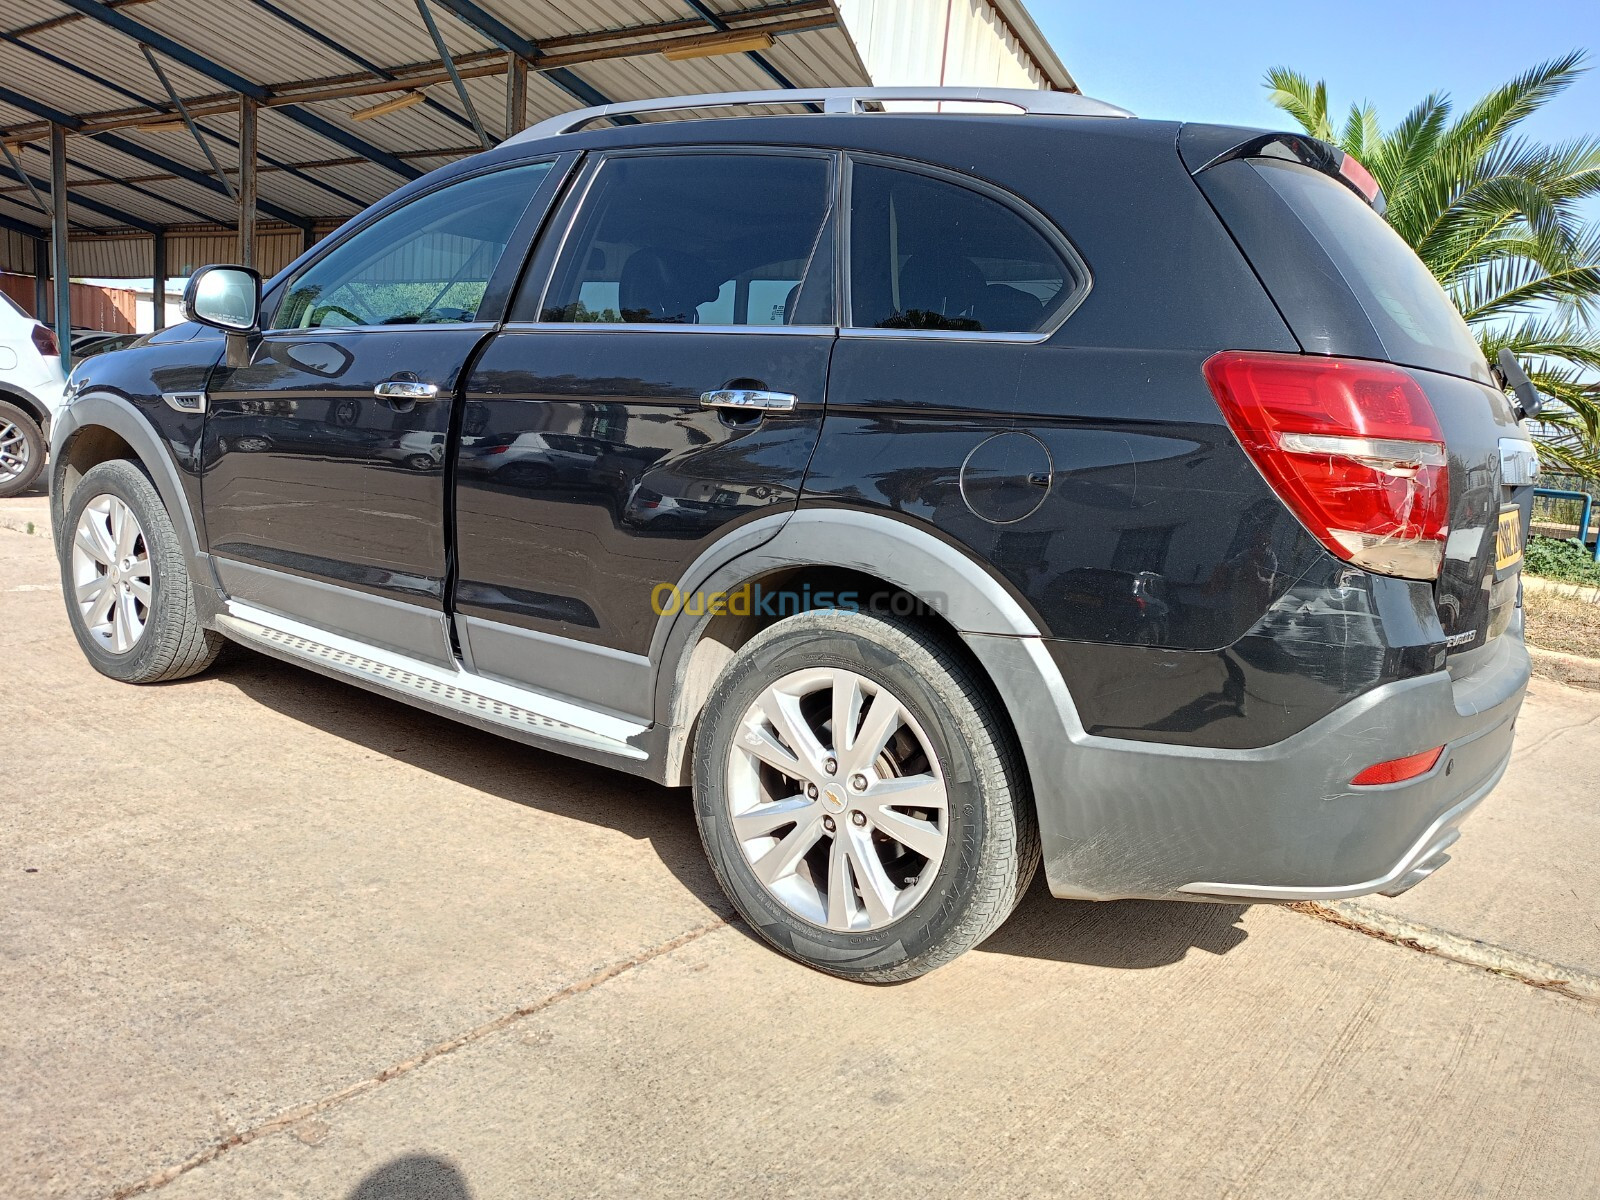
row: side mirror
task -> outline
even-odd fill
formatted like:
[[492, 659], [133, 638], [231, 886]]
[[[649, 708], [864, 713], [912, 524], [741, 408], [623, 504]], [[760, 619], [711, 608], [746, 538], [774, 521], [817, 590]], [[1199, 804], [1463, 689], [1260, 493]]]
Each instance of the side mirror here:
[[261, 276], [250, 268], [235, 266], [206, 266], [192, 275], [186, 286], [183, 299], [183, 310], [187, 319], [231, 333], [248, 333], [258, 328], [261, 295]]

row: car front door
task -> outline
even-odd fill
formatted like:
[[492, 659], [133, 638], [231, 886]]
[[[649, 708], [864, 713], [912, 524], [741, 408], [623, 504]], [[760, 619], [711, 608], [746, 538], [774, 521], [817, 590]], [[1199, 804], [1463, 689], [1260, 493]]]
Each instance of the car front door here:
[[444, 617], [446, 451], [463, 371], [504, 312], [532, 225], [551, 200], [559, 173], [551, 160], [503, 167], [445, 184], [379, 216], [330, 248], [288, 281], [246, 366], [217, 368], [208, 391], [203, 500], [209, 539], [220, 582], [231, 598], [436, 663], [453, 660]]
[[826, 151], [724, 150], [613, 153], [591, 160], [536, 258], [506, 326], [487, 348], [466, 383], [467, 412], [457, 471], [456, 518], [459, 572], [453, 604], [476, 671], [631, 715], [650, 715], [648, 648], [663, 601], [659, 584], [676, 584], [700, 552], [741, 523], [794, 508], [822, 418], [829, 357], [834, 340], [834, 156]]

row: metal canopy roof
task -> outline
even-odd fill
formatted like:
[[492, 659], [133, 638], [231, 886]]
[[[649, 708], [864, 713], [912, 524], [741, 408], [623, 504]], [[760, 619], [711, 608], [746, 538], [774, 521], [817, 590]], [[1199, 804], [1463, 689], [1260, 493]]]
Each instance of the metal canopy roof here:
[[[241, 95], [254, 102], [258, 116], [258, 212], [265, 222], [307, 230], [337, 223], [407, 180], [481, 147], [473, 113], [491, 145], [526, 124], [581, 106], [678, 94], [869, 84], [868, 75], [830, 0], [586, 0], [582, 4], [510, 0], [369, 0], [339, 5], [312, 0], [0, 0], [0, 135], [26, 179], [0, 157], [0, 230], [35, 238], [49, 235], [50, 126], [66, 128], [68, 218], [73, 236], [232, 228], [240, 215], [236, 198]], [[187, 128], [160, 75], [192, 114], [206, 147]], [[410, 104], [364, 121], [354, 114], [398, 98]], [[446, 54], [428, 29], [430, 17]]]

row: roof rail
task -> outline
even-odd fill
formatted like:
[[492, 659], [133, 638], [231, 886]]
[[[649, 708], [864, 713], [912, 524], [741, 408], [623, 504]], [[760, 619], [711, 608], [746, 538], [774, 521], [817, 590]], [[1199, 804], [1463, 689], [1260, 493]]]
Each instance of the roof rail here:
[[1123, 117], [1134, 116], [1130, 111], [1080, 94], [1045, 90], [934, 86], [928, 87], [802, 88], [778, 90], [703, 94], [613, 103], [574, 110], [539, 122], [509, 139], [507, 144], [518, 144], [576, 131], [599, 119], [640, 114], [711, 108], [726, 108], [766, 105], [821, 104], [824, 114], [850, 114], [868, 111], [868, 105], [902, 101], [980, 103], [1008, 106], [1029, 114]]

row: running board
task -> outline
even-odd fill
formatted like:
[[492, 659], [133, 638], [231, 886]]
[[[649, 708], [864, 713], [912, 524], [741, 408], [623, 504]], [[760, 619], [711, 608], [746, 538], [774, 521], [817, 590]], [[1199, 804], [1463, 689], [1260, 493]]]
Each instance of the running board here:
[[378, 689], [400, 699], [501, 728], [516, 735], [575, 746], [633, 760], [648, 759], [648, 752], [628, 742], [649, 728], [557, 698], [503, 684], [457, 669], [444, 668], [351, 640], [230, 599], [217, 623], [227, 634], [268, 652]]

